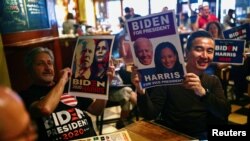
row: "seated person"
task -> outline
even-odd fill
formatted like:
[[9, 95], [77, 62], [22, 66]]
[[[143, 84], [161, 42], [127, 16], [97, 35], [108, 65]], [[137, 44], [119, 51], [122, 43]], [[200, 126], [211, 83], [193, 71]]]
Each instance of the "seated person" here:
[[[215, 124], [227, 124], [228, 116], [230, 113], [230, 105], [225, 96], [219, 78], [213, 75], [207, 75], [204, 71], [213, 60], [215, 44], [213, 38], [208, 32], [201, 30], [193, 32], [188, 39], [186, 50], [187, 61], [186, 66], [187, 73], [184, 76], [185, 78], [182, 85], [159, 86], [147, 89], [142, 89], [140, 86], [140, 75], [136, 67], [133, 67], [131, 76], [132, 82], [135, 86], [138, 94], [137, 105], [141, 114], [142, 114], [145, 119], [150, 120], [154, 120], [160, 117], [162, 125], [201, 140], [207, 140], [208, 131], [207, 130], [208, 125]], [[207, 55], [203, 58], [204, 51]]]
[[[134, 105], [136, 104], [137, 98], [137, 94], [133, 91], [132, 86], [132, 84], [130, 80], [130, 74], [129, 72], [125, 70], [124, 66], [120, 68], [118, 67], [117, 66], [116, 74], [112, 80], [110, 85], [109, 92], [110, 90], [109, 96], [109, 100], [115, 102], [119, 102], [121, 107], [120, 119], [119, 120], [116, 124], [116, 128], [119, 129], [125, 126], [131, 122], [129, 118], [131, 110], [131, 104]], [[124, 87], [120, 87], [118, 86], [123, 86], [121, 85], [125, 85]], [[128, 85], [131, 84], [131, 86]], [[127, 85], [129, 86], [126, 86]]]
[[[27, 54], [25, 58], [25, 64], [28, 71], [34, 83], [26, 90], [20, 93], [23, 98], [32, 118], [36, 121], [38, 129], [39, 137], [38, 141], [61, 140], [71, 140], [94, 136], [97, 136], [93, 126], [92, 121], [88, 113], [95, 115], [100, 115], [103, 111], [106, 105], [106, 100], [98, 99], [94, 100], [89, 98], [76, 97], [67, 94], [67, 83], [72, 74], [71, 68], [66, 68], [61, 70], [58, 78], [58, 82], [54, 81], [55, 74], [54, 63], [54, 58], [53, 53], [50, 49], [41, 47], [36, 47]], [[112, 79], [112, 75], [114, 74], [114, 68], [111, 64], [107, 72], [109, 79]], [[80, 134], [70, 134], [75, 132]]]

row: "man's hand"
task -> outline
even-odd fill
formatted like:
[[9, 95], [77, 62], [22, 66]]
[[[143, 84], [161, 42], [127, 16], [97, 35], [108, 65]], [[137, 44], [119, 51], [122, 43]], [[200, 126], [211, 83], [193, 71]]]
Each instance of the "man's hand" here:
[[188, 73], [184, 76], [185, 78], [183, 82], [183, 86], [187, 89], [190, 89], [194, 90], [195, 94], [201, 97], [206, 95], [206, 92], [201, 83], [200, 79], [196, 74], [192, 73]]
[[131, 80], [131, 81], [136, 88], [137, 93], [141, 94], [145, 94], [145, 90], [141, 88], [140, 83], [140, 75], [137, 70], [137, 68], [138, 67], [134, 66], [132, 67]]
[[114, 64], [112, 60], [110, 60], [109, 67], [107, 71], [107, 74], [109, 82], [112, 82], [110, 81], [114, 78], [115, 74], [115, 68]]
[[67, 67], [67, 68], [62, 69], [60, 72], [59, 76], [60, 80], [64, 80], [66, 83], [72, 75], [72, 70], [71, 69]]

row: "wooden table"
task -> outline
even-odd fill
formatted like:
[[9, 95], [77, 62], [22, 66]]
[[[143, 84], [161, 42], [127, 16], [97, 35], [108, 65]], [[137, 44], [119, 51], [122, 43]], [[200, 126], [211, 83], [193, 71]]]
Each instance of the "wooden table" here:
[[138, 121], [134, 123], [129, 125], [122, 129], [120, 130], [127, 130], [129, 134], [132, 141], [172, 141], [180, 141], [195, 140], [199, 140], [178, 132], [155, 123], [147, 121]]
[[137, 121], [115, 132], [92, 137], [74, 140], [75, 141], [191, 141], [189, 140], [195, 141], [193, 140], [198, 141], [198, 140], [173, 130], [160, 125], [153, 122], [140, 120], [142, 121]]

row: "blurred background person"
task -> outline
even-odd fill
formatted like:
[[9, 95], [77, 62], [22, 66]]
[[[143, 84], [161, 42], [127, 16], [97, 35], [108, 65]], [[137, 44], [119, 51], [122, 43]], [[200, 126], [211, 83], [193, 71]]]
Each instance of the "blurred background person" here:
[[243, 24], [250, 23], [250, 13], [247, 13], [247, 14], [246, 18], [238, 20], [236, 21], [239, 22], [241, 24]]
[[[211, 35], [213, 38], [214, 39], [224, 39], [223, 33], [222, 32], [222, 28], [223, 28], [221, 24], [220, 23], [216, 21], [211, 21], [213, 22], [209, 22], [206, 27], [206, 31], [208, 31]], [[204, 72], [210, 75], [217, 75], [220, 79], [220, 73], [221, 69], [225, 68], [226, 67], [230, 66], [231, 65], [220, 63], [211, 63]]]
[[226, 14], [223, 18], [223, 25], [225, 30], [228, 29], [229, 29], [236, 26], [236, 20], [234, 16], [235, 10], [231, 9], [229, 9], [227, 15]]
[[168, 7], [166, 6], [162, 8], [162, 12], [169, 10], [168, 9]]
[[208, 23], [212, 21], [218, 21], [218, 19], [214, 14], [210, 13], [210, 10], [208, 5], [206, 5], [202, 7], [202, 11], [201, 14], [198, 18], [198, 28], [200, 28], [205, 29]]
[[131, 18], [131, 11], [129, 7], [125, 7], [124, 11], [125, 13], [125, 15], [120, 17], [119, 18], [120, 26], [121, 28], [125, 28], [125, 21]]
[[197, 31], [199, 29], [198, 25], [198, 21], [200, 17], [202, 14], [203, 9], [203, 5], [199, 5], [198, 8], [198, 13], [196, 8], [195, 10], [192, 9], [190, 4], [189, 3], [189, 8], [191, 12], [190, 21], [190, 27], [192, 31]]
[[132, 123], [133, 121], [131, 116], [131, 112], [134, 106], [136, 105], [137, 101], [137, 95], [135, 91], [134, 92], [134, 88], [130, 79], [131, 75], [131, 72], [127, 71], [125, 66], [123, 62], [118, 59], [113, 59], [114, 64], [116, 67], [115, 75], [111, 82], [109, 90], [109, 101], [115, 102], [119, 102], [119, 103], [121, 107], [120, 117], [119, 119], [116, 123], [116, 128], [119, 129], [124, 127], [127, 125]]
[[[222, 85], [222, 86], [224, 90], [225, 96], [227, 96], [227, 86], [229, 78], [229, 73], [225, 78], [224, 73], [231, 69], [229, 68], [231, 67], [230, 64], [218, 63], [214, 63], [212, 62], [207, 68], [204, 72], [210, 75], [216, 75], [220, 78]], [[214, 39], [224, 39], [223, 32], [223, 28], [222, 24], [216, 21], [212, 21], [207, 24], [206, 31], [208, 31]]]
[[125, 40], [125, 36], [124, 36], [122, 37], [121, 38], [119, 44], [120, 45], [119, 48], [119, 53], [120, 57], [122, 57], [126, 65], [132, 65], [133, 63], [133, 58], [131, 49], [130, 44], [130, 42]]
[[12, 90], [9, 88], [4, 86], [0, 86], [0, 137], [0, 141], [35, 141], [37, 138], [36, 128], [32, 121], [31, 120], [29, 114], [26, 110], [22, 100], [17, 93]]
[[179, 15], [179, 20], [180, 18], [179, 23], [180, 24], [178, 28], [180, 34], [181, 33], [190, 32], [191, 31], [190, 26], [191, 25], [190, 20], [188, 14], [189, 13], [182, 13], [182, 11]]
[[211, 34], [214, 39], [224, 39], [223, 32], [223, 26], [217, 21], [211, 21], [213, 22], [209, 22], [206, 27], [206, 31], [207, 31]]
[[134, 12], [134, 8], [132, 7], [131, 6], [130, 11], [131, 18], [134, 18], [141, 17], [141, 15], [137, 14]]
[[74, 34], [75, 32], [75, 25], [76, 23], [74, 17], [72, 13], [68, 13], [66, 19], [63, 23], [62, 28], [63, 26], [63, 32], [62, 30], [63, 34]]
[[[121, 107], [120, 119], [116, 122], [116, 128], [119, 129], [131, 123], [131, 120], [129, 119], [130, 113], [131, 104], [134, 105], [136, 104], [136, 94], [131, 87], [133, 86], [131, 82], [129, 83], [123, 80], [120, 74], [121, 72], [125, 77], [130, 78], [129, 72], [123, 72], [127, 70], [121, 69], [121, 65], [125, 64], [124, 63], [119, 61], [120, 60], [113, 59], [112, 63], [113, 62], [115, 66], [115, 75], [113, 79], [111, 81], [109, 91], [109, 96], [108, 100], [114, 102], [119, 102], [119, 103]], [[109, 60], [110, 47], [111, 43], [110, 43], [106, 40], [99, 40], [98, 42], [97, 40], [97, 45], [95, 55], [95, 59], [98, 70], [96, 74], [96, 79], [102, 79], [105, 75], [108, 68], [107, 64]], [[128, 84], [132, 85], [130, 87]]]

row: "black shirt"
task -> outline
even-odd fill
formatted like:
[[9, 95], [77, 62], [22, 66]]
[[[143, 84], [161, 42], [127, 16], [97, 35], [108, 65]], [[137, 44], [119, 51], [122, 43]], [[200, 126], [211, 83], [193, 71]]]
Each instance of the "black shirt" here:
[[[83, 138], [92, 136], [96, 135], [91, 119], [85, 111], [92, 102], [93, 100], [88, 98], [84, 98], [76, 97], [69, 95], [66, 93], [61, 96], [61, 99], [57, 107], [53, 113], [49, 116], [45, 116], [33, 119], [37, 124], [39, 137], [39, 141], [68, 140]], [[32, 85], [30, 88], [20, 93], [24, 101], [27, 108], [28, 109], [34, 101], [37, 101], [43, 98], [53, 87], [40, 86]]]

